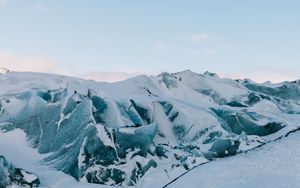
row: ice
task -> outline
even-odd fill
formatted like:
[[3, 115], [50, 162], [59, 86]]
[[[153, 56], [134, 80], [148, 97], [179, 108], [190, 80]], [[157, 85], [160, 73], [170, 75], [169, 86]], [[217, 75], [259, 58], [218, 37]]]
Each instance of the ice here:
[[[56, 75], [33, 73], [10, 72], [0, 75], [0, 144], [0, 153], [17, 166], [34, 173], [41, 179], [41, 185], [53, 187], [91, 185], [78, 182], [86, 182], [111, 185], [147, 187], [154, 185], [161, 187], [196, 166], [209, 161], [234, 155], [273, 141], [298, 128], [300, 119], [299, 82], [285, 82], [278, 84], [265, 83], [258, 84], [248, 80], [238, 80], [222, 79], [213, 73], [198, 74], [188, 70], [177, 73], [164, 73], [157, 76], [149, 76], [142, 75], [127, 80], [109, 84]], [[54, 181], [59, 175], [63, 175], [61, 179]], [[22, 156], [22, 160], [13, 156]]]
[[31, 147], [27, 141], [26, 135], [21, 129], [16, 129], [12, 131], [5, 133], [0, 132], [0, 153], [8, 159], [12, 163], [16, 166], [34, 173], [37, 174], [41, 182], [41, 187], [48, 187], [59, 188], [68, 186], [82, 188], [80, 187], [93, 188], [99, 187], [104, 187], [108, 188], [108, 186], [96, 185], [84, 183], [79, 183], [72, 177], [68, 175], [58, 171], [48, 166], [41, 164], [41, 160], [48, 155], [43, 154], [39, 154], [36, 150]]

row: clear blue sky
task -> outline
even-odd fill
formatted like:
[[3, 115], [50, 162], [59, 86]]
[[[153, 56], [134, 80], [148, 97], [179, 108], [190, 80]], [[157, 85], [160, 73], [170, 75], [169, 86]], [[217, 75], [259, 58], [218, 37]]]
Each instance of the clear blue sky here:
[[268, 77], [273, 80], [300, 78], [300, 1], [296, 0], [281, 1], [277, 0], [265, 0], [237, 1], [214, 0], [210, 1], [192, 0], [187, 1], [177, 0], [151, 0], [147, 1], [131, 0], [87, 0], [0, 0], [0, 65], [9, 66], [18, 70], [22, 68], [26, 70], [50, 72], [53, 67], [60, 66], [62, 73], [77, 75], [93, 72], [121, 72], [155, 74], [162, 71], [173, 72], [188, 69], [198, 72], [211, 71], [225, 76], [240, 77], [246, 76], [258, 81], [262, 81]]

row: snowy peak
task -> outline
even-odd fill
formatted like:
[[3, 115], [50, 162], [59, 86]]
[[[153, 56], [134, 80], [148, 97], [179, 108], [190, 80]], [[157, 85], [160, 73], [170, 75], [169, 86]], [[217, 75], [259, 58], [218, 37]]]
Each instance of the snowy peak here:
[[203, 74], [206, 75], [214, 77], [218, 77], [218, 76], [216, 73], [212, 73], [207, 71]]
[[[204, 95], [210, 98], [214, 101], [220, 104], [224, 104], [231, 101], [235, 98], [243, 95], [247, 95], [248, 91], [242, 84], [234, 80], [228, 79], [222, 79], [218, 77], [215, 73], [206, 72], [203, 74], [198, 74], [189, 70], [186, 70], [181, 72], [169, 74], [170, 73], [164, 73], [158, 76], [158, 79], [162, 82], [169, 88], [178, 88], [180, 84], [191, 89], [201, 95]], [[182, 90], [182, 88], [179, 89]]]

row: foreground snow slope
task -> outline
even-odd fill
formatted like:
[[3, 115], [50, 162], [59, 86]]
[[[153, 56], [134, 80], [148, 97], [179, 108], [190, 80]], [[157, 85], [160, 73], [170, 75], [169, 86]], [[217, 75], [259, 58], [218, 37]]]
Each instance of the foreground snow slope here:
[[300, 183], [300, 150], [299, 146], [300, 142], [300, 132], [296, 132], [288, 136], [248, 152], [244, 154], [240, 154], [232, 157], [211, 162], [200, 166], [192, 170], [171, 184], [166, 188], [183, 188], [181, 187], [196, 188], [202, 187], [209, 188], [267, 188], [290, 188], [299, 187]]

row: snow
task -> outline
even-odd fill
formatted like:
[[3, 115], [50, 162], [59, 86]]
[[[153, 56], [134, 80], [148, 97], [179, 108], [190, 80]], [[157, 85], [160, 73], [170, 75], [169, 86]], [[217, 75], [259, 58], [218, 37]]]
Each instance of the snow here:
[[226, 187], [231, 188], [276, 188], [299, 187], [300, 183], [300, 151], [299, 147], [300, 139], [300, 133], [294, 133], [296, 134], [291, 134], [286, 138], [279, 140], [243, 154], [228, 158], [219, 160], [200, 166], [186, 174], [173, 183], [166, 187], [169, 188], [180, 188], [184, 187], [195, 188], [201, 187], [210, 188], [222, 188]]
[[[41, 187], [44, 188], [48, 187], [55, 188], [67, 187], [82, 188], [112, 188], [109, 186], [100, 185], [78, 182], [72, 177], [62, 172], [57, 171], [48, 166], [41, 164], [41, 160], [47, 156], [45, 155], [39, 154], [36, 150], [32, 148], [26, 140], [26, 136], [24, 132], [18, 128], [14, 130], [6, 133], [0, 132], [0, 153], [8, 160], [17, 167], [33, 173], [37, 175], [41, 182]], [[33, 178], [27, 174], [26, 178], [30, 180]]]
[[96, 126], [98, 134], [98, 136], [101, 140], [105, 146], [109, 146], [114, 147], [114, 144], [107, 134], [105, 128], [104, 130], [104, 126], [103, 125], [100, 125]]
[[[175, 178], [182, 174], [186, 172], [186, 170], [182, 167], [178, 168], [168, 169], [168, 163], [165, 163], [165, 165], [161, 163], [162, 167], [158, 169], [153, 169], [148, 172], [145, 176], [136, 186], [136, 187], [141, 188], [158, 188], [162, 187]], [[201, 158], [197, 159], [197, 164], [207, 163], [207, 159], [204, 158]]]
[[231, 100], [233, 98], [247, 93], [247, 89], [245, 88], [237, 82], [234, 81], [229, 79], [222, 79], [217, 76], [213, 75], [213, 76], [206, 73], [207, 74], [197, 74], [191, 71], [187, 70], [182, 72], [171, 74], [174, 75], [180, 78], [183, 83], [191, 88], [192, 88], [196, 90], [206, 90], [211, 89], [215, 91], [223, 98], [227, 100]]
[[271, 101], [267, 100], [266, 101], [265, 99], [261, 101], [253, 106], [249, 108], [248, 107], [248, 111], [257, 112], [263, 113], [268, 112], [279, 113], [280, 111], [277, 106], [273, 103]]
[[104, 116], [105, 118], [105, 122], [109, 122], [109, 124], [105, 126], [111, 127], [114, 127], [123, 126], [122, 118], [120, 112], [118, 110], [117, 106], [112, 100], [106, 99], [105, 100], [106, 104], [107, 102], [107, 110], [106, 108]]
[[37, 177], [33, 174], [26, 173], [24, 170], [21, 170], [22, 176], [23, 174], [23, 179], [27, 182], [34, 182], [32, 181], [36, 180]]
[[2, 103], [1, 103], [4, 108], [8, 110], [5, 111], [10, 115], [15, 115], [19, 113], [22, 109], [23, 107], [24, 109], [25, 105], [24, 101], [14, 98], [10, 98], [12, 99], [9, 99], [9, 102], [5, 100], [4, 99]]
[[161, 140], [163, 138], [157, 138], [155, 139], [159, 139], [158, 142], [164, 143], [164, 141], [166, 142], [166, 141], [173, 145], [177, 142], [176, 139], [172, 133], [172, 128], [171, 124], [169, 120], [164, 114], [162, 107], [157, 103], [155, 103], [153, 112], [154, 112], [153, 116], [153, 120], [158, 123], [158, 131], [165, 136], [168, 140], [167, 140]]
[[[202, 144], [210, 133], [218, 131], [223, 139], [232, 136], [239, 137], [239, 135], [233, 135], [221, 127], [221, 121], [211, 109], [224, 109], [232, 111], [232, 113], [252, 113], [255, 118], [250, 120], [262, 126], [275, 121], [287, 126], [274, 134], [263, 137], [252, 135], [242, 135], [244, 140], [250, 140], [241, 142], [239, 151], [250, 149], [265, 141], [273, 140], [296, 128], [300, 119], [300, 106], [298, 101], [294, 100], [279, 102], [264, 99], [248, 107], [233, 107], [222, 105], [233, 100], [238, 102], [242, 99], [246, 99], [250, 91], [240, 83], [229, 79], [221, 79], [215, 75], [208, 73], [202, 75], [187, 71], [178, 73], [166, 74], [169, 83], [164, 83], [161, 76], [156, 77], [138, 76], [127, 80], [109, 84], [56, 75], [33, 73], [24, 73], [10, 72], [6, 74], [0, 74], [0, 110], [11, 116], [17, 116], [23, 112], [24, 106], [38, 111], [42, 106], [62, 104], [63, 109], [66, 105], [67, 100], [76, 90], [78, 94], [73, 97], [78, 101], [83, 100], [78, 96], [85, 96], [91, 88], [97, 95], [105, 100], [107, 107], [101, 116], [105, 122], [96, 126], [99, 138], [103, 141], [104, 145], [114, 147], [114, 142], [107, 136], [104, 126], [110, 128], [117, 128], [120, 132], [133, 134], [137, 128], [129, 128], [125, 126], [134, 124], [127, 113], [128, 110], [139, 118], [139, 124], [144, 126], [148, 124], [139, 116], [137, 111], [132, 106], [131, 99], [146, 109], [150, 119], [157, 123], [158, 133], [154, 140], [154, 144], [163, 144], [168, 150], [169, 159], [160, 159], [150, 155], [145, 158], [136, 158], [144, 163], [153, 158], [159, 164], [156, 169], [151, 168], [138, 183], [136, 187], [161, 187], [186, 171], [182, 165], [173, 169], [172, 165], [181, 164], [174, 157], [175, 153], [180, 151], [174, 151], [172, 147], [187, 144], [194, 144], [200, 147], [199, 153], [208, 151], [213, 143]], [[174, 183], [170, 187], [224, 187], [284, 187], [281, 183], [287, 181], [292, 188], [299, 184], [300, 170], [297, 159], [300, 154], [297, 144], [300, 140], [292, 135], [287, 138], [251, 152], [233, 157], [212, 162], [193, 170]], [[70, 176], [42, 164], [40, 162], [52, 153], [41, 155], [27, 143], [25, 133], [17, 128], [10, 132], [4, 133], [0, 132], [0, 154], [4, 156], [17, 167], [36, 174], [40, 179], [42, 187], [108, 187], [106, 186], [80, 183]], [[48, 90], [67, 89], [67, 96], [61, 101], [49, 104], [36, 96], [36, 90]], [[173, 130], [175, 125], [183, 126], [187, 130], [182, 140], [178, 139]], [[129, 159], [129, 154], [126, 159], [127, 164], [116, 166], [121, 169], [130, 166], [126, 171], [130, 173], [136, 160]], [[58, 127], [56, 131], [60, 131], [60, 125], [63, 120], [72, 118], [72, 112], [66, 114], [62, 113], [57, 121]], [[208, 161], [203, 157], [188, 156], [188, 164], [195, 158], [197, 165]], [[20, 95], [24, 92], [33, 94], [28, 103]], [[162, 102], [168, 103], [173, 106], [168, 115]], [[73, 147], [73, 143], [61, 143], [63, 147]], [[80, 164], [84, 161], [83, 155], [79, 155], [78, 160]], [[178, 113], [175, 118], [171, 120], [170, 115]], [[276, 87], [271, 84], [264, 84], [269, 87]], [[203, 91], [213, 91], [203, 95]], [[196, 142], [192, 142], [193, 138], [197, 138]], [[80, 154], [84, 153], [82, 146]], [[215, 102], [219, 98], [221, 102]], [[94, 168], [100, 168], [96, 164]]]
[[66, 77], [54, 75], [48, 75], [36, 73], [30, 73], [10, 72], [7, 74], [0, 74], [0, 79], [1, 85], [6, 87], [1, 87], [0, 95], [1, 93], [1, 95], [5, 94], [5, 95], [18, 93], [32, 89], [36, 88], [47, 89], [51, 88], [56, 89], [60, 88], [62, 86], [66, 85], [66, 82], [72, 79]]

